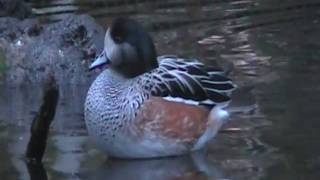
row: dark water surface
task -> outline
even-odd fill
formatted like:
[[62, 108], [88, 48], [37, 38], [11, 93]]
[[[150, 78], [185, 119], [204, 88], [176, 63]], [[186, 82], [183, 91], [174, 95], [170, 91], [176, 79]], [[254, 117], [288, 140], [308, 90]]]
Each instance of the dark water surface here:
[[[35, 15], [46, 23], [58, 21], [69, 14], [87, 13], [95, 17], [98, 23], [106, 28], [115, 16], [131, 16], [144, 24], [152, 33], [159, 54], [176, 54], [183, 57], [197, 57], [210, 64], [216, 63], [231, 71], [231, 75], [240, 88], [231, 107], [233, 120], [226, 126], [229, 131], [222, 131], [210, 145], [206, 155], [199, 154], [183, 157], [138, 161], [110, 160], [90, 143], [84, 126], [82, 110], [87, 87], [61, 87], [61, 97], [44, 159], [45, 171], [50, 179], [210, 179], [316, 180], [320, 178], [320, 68], [320, 2], [315, 0], [262, 0], [186, 0], [157, 0], [151, 1], [141, 0], [101, 1], [79, 0], [51, 0], [31, 3]], [[2, 87], [0, 91], [0, 179], [29, 179], [29, 173], [22, 157], [28, 140], [30, 123], [41, 102], [41, 91], [39, 87], [10, 88]]]

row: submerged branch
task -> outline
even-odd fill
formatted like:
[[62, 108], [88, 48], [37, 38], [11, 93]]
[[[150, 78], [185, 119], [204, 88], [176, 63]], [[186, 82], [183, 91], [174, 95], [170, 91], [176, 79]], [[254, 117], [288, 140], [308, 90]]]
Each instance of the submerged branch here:
[[45, 151], [47, 139], [51, 122], [53, 121], [56, 110], [57, 102], [58, 104], [59, 92], [58, 87], [55, 80], [53, 76], [50, 76], [46, 82], [45, 83], [44, 90], [43, 101], [38, 113], [37, 114], [33, 120], [31, 127], [31, 135], [30, 140], [28, 144], [26, 152], [26, 156], [30, 161], [34, 161], [41, 162], [43, 156]]

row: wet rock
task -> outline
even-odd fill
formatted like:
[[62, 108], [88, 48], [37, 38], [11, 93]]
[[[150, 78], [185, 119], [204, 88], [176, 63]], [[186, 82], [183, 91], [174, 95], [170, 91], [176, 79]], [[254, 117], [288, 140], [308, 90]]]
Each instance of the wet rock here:
[[53, 74], [59, 84], [87, 84], [91, 82], [92, 78], [92, 73], [88, 72], [88, 63], [103, 49], [103, 44], [104, 30], [94, 22], [94, 19], [86, 15], [72, 15], [67, 18], [59, 22], [53, 24], [45, 25], [34, 19], [28, 19], [21, 21], [14, 18], [0, 18], [0, 47], [5, 55], [5, 67], [6, 65], [5, 79], [6, 83], [12, 85], [17, 85], [42, 82], [49, 74]]
[[31, 16], [32, 12], [31, 8], [22, 0], [0, 0], [0, 16], [10, 16], [15, 17], [21, 19], [27, 18], [27, 17]]

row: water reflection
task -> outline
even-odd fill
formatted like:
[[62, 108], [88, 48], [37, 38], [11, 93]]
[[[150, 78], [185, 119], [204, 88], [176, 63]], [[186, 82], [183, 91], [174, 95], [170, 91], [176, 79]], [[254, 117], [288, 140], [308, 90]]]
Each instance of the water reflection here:
[[[235, 114], [232, 118], [238, 120], [232, 122], [228, 127], [244, 129], [248, 129], [248, 132], [244, 131], [240, 133], [222, 133], [210, 145], [207, 153], [195, 154], [191, 156], [180, 157], [149, 160], [118, 160], [108, 159], [105, 154], [96, 149], [88, 138], [81, 113], [82, 107], [73, 105], [78, 103], [83, 105], [83, 97], [88, 87], [78, 88], [76, 92], [70, 87], [64, 87], [60, 89], [61, 94], [57, 114], [50, 133], [47, 149], [43, 160], [44, 166], [40, 164], [30, 164], [27, 166], [24, 158], [23, 158], [27, 144], [30, 135], [29, 130], [31, 121], [41, 102], [40, 99], [42, 96], [40, 87], [32, 86], [33, 87], [13, 88], [3, 88], [1, 92], [1, 100], [0, 119], [6, 119], [2, 122], [2, 136], [4, 144], [0, 144], [3, 150], [4, 156], [2, 158], [6, 164], [1, 164], [2, 168], [6, 169], [10, 177], [14, 174], [21, 179], [52, 177], [56, 179], [120, 179], [132, 177], [140, 179], [148, 179], [151, 177], [158, 179], [212, 179], [247, 177], [259, 177], [263, 175], [265, 171], [265, 167], [269, 167], [270, 165], [261, 164], [261, 160], [266, 158], [260, 155], [271, 153], [267, 150], [260, 151], [259, 149], [269, 149], [263, 144], [261, 145], [258, 139], [254, 138], [257, 134], [249, 129], [257, 123], [247, 117], [258, 117], [259, 113], [251, 110], [245, 111], [242, 105], [253, 103], [247, 99], [252, 99], [249, 94], [244, 100], [236, 101], [232, 106]], [[257, 171], [247, 172], [248, 169], [260, 169]], [[16, 101], [13, 101], [8, 97], [14, 97]], [[251, 156], [258, 153], [259, 157]], [[9, 121], [6, 117], [10, 117]]]
[[205, 158], [195, 156], [176, 157], [159, 159], [147, 160], [110, 160], [108, 161], [95, 171], [89, 173], [84, 179], [95, 179], [99, 180], [106, 179], [118, 180], [129, 179], [135, 179], [144, 180], [153, 179], [158, 180], [181, 179], [205, 179], [208, 177], [208, 173], [210, 173], [210, 178], [215, 179], [219, 179], [224, 178], [220, 171], [219, 171], [212, 165], [209, 167], [207, 163], [203, 161]]
[[[319, 142], [319, 131], [320, 125], [318, 120], [320, 115], [318, 109], [320, 100], [319, 91], [319, 86], [320, 78], [316, 75], [320, 68], [319, 59], [320, 55], [316, 49], [320, 46], [319, 42], [314, 40], [319, 37], [319, 27], [318, 21], [319, 9], [296, 9], [292, 16], [299, 16], [300, 18], [296, 20], [278, 24], [271, 25], [267, 27], [251, 30], [251, 40], [255, 47], [259, 49], [262, 54], [272, 54], [273, 58], [269, 60], [278, 74], [278, 79], [270, 84], [261, 84], [257, 91], [260, 104], [263, 111], [268, 114], [268, 118], [272, 120], [274, 124], [272, 129], [266, 129], [263, 135], [263, 140], [279, 148], [280, 152], [285, 155], [281, 162], [273, 165], [268, 171], [268, 175], [265, 179], [315, 179], [320, 175], [317, 170], [319, 167], [319, 157], [318, 153], [320, 149]], [[270, 1], [269, 7], [278, 3], [275, 1]]]

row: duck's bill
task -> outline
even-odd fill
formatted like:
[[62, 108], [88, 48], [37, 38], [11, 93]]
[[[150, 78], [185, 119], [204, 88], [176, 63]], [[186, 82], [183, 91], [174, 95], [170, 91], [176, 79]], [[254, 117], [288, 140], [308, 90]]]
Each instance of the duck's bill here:
[[105, 51], [103, 51], [94, 61], [89, 67], [89, 70], [93, 70], [94, 69], [99, 68], [110, 63], [110, 61], [107, 57]]

